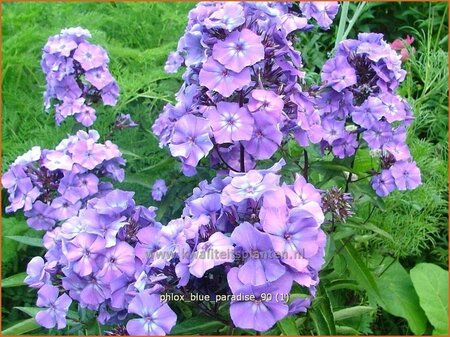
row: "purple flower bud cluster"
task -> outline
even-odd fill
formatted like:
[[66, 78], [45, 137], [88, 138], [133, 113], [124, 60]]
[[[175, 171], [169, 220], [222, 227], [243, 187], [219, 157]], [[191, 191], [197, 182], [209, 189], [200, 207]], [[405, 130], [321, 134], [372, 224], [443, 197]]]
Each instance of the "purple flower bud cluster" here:
[[77, 214], [79, 210], [85, 207], [89, 199], [96, 195], [104, 193], [112, 188], [110, 182], [102, 181], [103, 177], [119, 181], [124, 180], [124, 171], [122, 167], [125, 163], [117, 146], [107, 140], [104, 144], [98, 143], [99, 135], [97, 131], [93, 130], [88, 132], [80, 131], [64, 140], [52, 150], [35, 147], [23, 155], [18, 157], [2, 177], [2, 186], [8, 190], [10, 205], [6, 207], [6, 212], [15, 212], [23, 208], [29, 226], [38, 230], [51, 230], [57, 222], [65, 220]]
[[131, 117], [130, 114], [128, 114], [120, 113], [116, 118], [113, 128], [120, 130], [124, 129], [135, 128], [139, 126]]
[[[309, 18], [314, 18], [322, 28], [328, 28], [337, 12], [339, 6], [337, 2], [296, 4], [290, 3], [217, 2], [213, 3], [199, 3], [189, 14], [189, 21], [184, 35], [179, 42], [177, 51], [170, 54], [165, 67], [166, 72], [176, 72], [181, 65], [188, 67], [183, 76], [184, 83], [177, 94], [175, 105], [167, 104], [152, 129], [159, 138], [161, 146], [169, 145], [172, 156], [181, 158], [185, 175], [193, 175], [198, 162], [213, 150], [211, 158], [212, 164], [221, 164], [234, 171], [245, 171], [255, 167], [255, 161], [270, 158], [281, 144], [283, 137], [293, 132], [303, 145], [320, 142], [320, 117], [312, 107], [308, 94], [302, 92], [299, 83], [303, 76], [301, 54], [293, 48], [295, 32], [310, 30], [313, 26], [307, 22]], [[238, 158], [245, 158], [245, 164], [235, 164]]]
[[321, 115], [323, 135], [322, 147], [331, 149], [334, 155], [340, 158], [352, 156], [360, 146], [360, 136], [364, 140], [372, 154], [379, 154], [381, 171], [372, 178], [372, 185], [378, 195], [385, 196], [395, 189], [403, 190], [416, 188], [421, 182], [420, 172], [412, 158], [406, 142], [406, 129], [413, 119], [411, 108], [405, 100], [396, 94], [396, 90], [405, 77], [406, 72], [401, 68], [401, 58], [383, 38], [383, 34], [367, 33], [360, 33], [357, 40], [351, 39], [343, 41], [338, 45], [335, 55], [324, 64], [321, 75], [323, 83], [315, 102]]
[[[161, 268], [172, 265], [179, 280], [177, 286], [192, 291], [212, 293], [218, 296], [231, 295], [230, 316], [236, 327], [265, 331], [288, 315], [306, 311], [311, 297], [315, 296], [315, 287], [319, 281], [318, 273], [324, 261], [325, 233], [319, 228], [324, 220], [320, 193], [301, 176], [297, 176], [293, 185], [281, 184], [278, 172], [284, 163], [283, 161], [266, 170], [251, 170], [246, 173], [234, 173], [224, 178], [215, 177], [209, 185], [205, 180], [193, 191], [193, 195], [187, 199], [182, 218], [172, 221], [162, 229], [158, 250], [151, 265]], [[294, 282], [310, 291], [310, 296], [287, 303], [287, 299]]]
[[96, 121], [96, 110], [91, 106], [98, 102], [111, 106], [116, 104], [119, 91], [119, 87], [109, 71], [108, 65], [109, 61], [108, 55], [104, 49], [87, 41], [91, 36], [88, 30], [77, 27], [62, 30], [60, 34], [50, 37], [43, 49], [41, 66], [46, 76], [46, 90], [44, 94], [45, 106], [47, 112], [53, 105], [55, 109], [55, 120], [58, 125], [69, 116], [74, 116], [75, 120], [87, 128]]

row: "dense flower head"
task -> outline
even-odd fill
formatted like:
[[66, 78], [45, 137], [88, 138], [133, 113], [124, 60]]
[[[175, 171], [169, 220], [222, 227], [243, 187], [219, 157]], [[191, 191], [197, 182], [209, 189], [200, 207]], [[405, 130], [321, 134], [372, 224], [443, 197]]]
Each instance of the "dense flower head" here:
[[[373, 172], [372, 185], [379, 196], [385, 196], [394, 190], [414, 189], [421, 183], [420, 172], [413, 160], [406, 142], [406, 130], [413, 118], [411, 109], [407, 101], [399, 96], [396, 91], [400, 83], [404, 80], [406, 72], [402, 69], [401, 56], [383, 38], [383, 34], [367, 33], [360, 33], [357, 39], [344, 40], [338, 45], [335, 55], [323, 65], [321, 77], [322, 81], [321, 93], [316, 96], [315, 103], [320, 113], [323, 133], [322, 148], [330, 150], [337, 158], [352, 157], [359, 148], [366, 147], [373, 153], [378, 153], [379, 169]], [[393, 180], [392, 172], [398, 178]]]
[[[285, 302], [280, 301], [279, 296], [287, 296], [294, 282], [308, 290], [312, 298], [315, 294], [315, 288], [319, 280], [318, 273], [323, 263], [326, 236], [320, 227], [325, 218], [322, 210], [320, 193], [301, 176], [297, 176], [292, 186], [281, 182], [280, 170], [285, 161], [281, 161], [267, 170], [251, 170], [245, 173], [234, 173], [222, 178], [214, 178], [210, 183], [203, 181], [194, 190], [183, 211], [183, 217], [168, 224], [164, 238], [161, 242], [160, 252], [170, 252], [176, 259], [153, 262], [159, 265], [169, 266], [176, 260], [175, 271], [180, 280], [178, 285], [188, 289], [198, 286], [199, 279], [208, 279], [208, 291], [224, 292], [222, 284], [213, 285], [223, 280], [226, 274], [228, 294], [252, 294], [256, 297], [250, 301], [232, 301], [230, 308], [231, 318], [237, 327], [265, 331], [272, 327], [277, 321], [287, 316], [288, 312], [297, 313], [306, 309], [307, 305], [301, 306], [295, 304], [292, 308]], [[272, 298], [261, 298], [261, 294], [271, 293]], [[273, 314], [262, 314], [267, 310]]]
[[41, 65], [46, 77], [46, 90], [44, 94], [45, 106], [47, 111], [53, 106], [55, 110], [55, 119], [58, 125], [69, 116], [74, 116], [75, 120], [87, 128], [96, 121], [95, 109], [91, 106], [100, 101], [105, 105], [115, 106], [119, 92], [118, 86], [108, 69], [109, 58], [105, 50], [101, 47], [87, 42], [91, 35], [86, 29], [77, 27], [62, 30], [60, 34], [50, 37], [44, 47]]
[[124, 171], [122, 167], [125, 163], [121, 153], [116, 145], [107, 140], [104, 144], [98, 143], [99, 135], [97, 131], [92, 130], [88, 132], [80, 131], [64, 140], [52, 150], [36, 147], [18, 158], [9, 168], [2, 177], [2, 186], [8, 190], [10, 204], [6, 208], [6, 212], [15, 212], [23, 208], [29, 226], [38, 230], [48, 230], [53, 228], [57, 222], [65, 220], [78, 213], [79, 210], [85, 207], [89, 199], [96, 195], [105, 193], [112, 188], [104, 178], [108, 178], [119, 181], [124, 180]]
[[161, 277], [161, 272], [171, 275], [169, 270], [164, 270], [152, 266], [154, 252], [164, 247], [168, 237], [175, 237], [170, 230], [170, 226], [163, 226], [155, 220], [157, 210], [152, 207], [147, 208], [136, 204], [133, 198], [134, 193], [115, 189], [105, 189], [100, 192], [92, 195], [82, 207], [66, 219], [55, 219], [53, 228], [47, 228], [42, 242], [46, 250], [44, 257], [34, 257], [28, 264], [25, 282], [31, 287], [38, 289], [37, 306], [45, 308], [36, 315], [36, 320], [42, 327], [63, 329], [66, 325], [68, 309], [74, 301], [79, 307], [97, 311], [97, 320], [102, 324], [110, 324], [125, 323], [128, 335], [163, 335], [170, 332], [176, 321], [176, 315], [165, 302], [160, 299], [160, 293], [169, 286], [168, 276]]
[[[161, 146], [169, 145], [173, 156], [181, 158], [184, 174], [193, 175], [200, 159], [207, 156], [211, 150], [211, 165], [240, 171], [244, 168], [234, 165], [233, 159], [236, 154], [240, 158], [244, 157], [251, 169], [257, 160], [269, 159], [280, 147], [284, 138], [293, 134], [303, 146], [320, 141], [320, 118], [309, 106], [309, 97], [298, 84], [303, 78], [301, 54], [294, 49], [295, 32], [311, 30], [313, 26], [307, 20], [314, 18], [322, 29], [328, 29], [339, 8], [338, 2], [329, 2], [318, 5], [309, 2], [301, 5], [290, 3], [259, 3], [243, 2], [229, 3], [225, 2], [207, 3], [202, 2], [190, 11], [188, 24], [184, 35], [179, 41], [177, 50], [169, 55], [165, 68], [169, 72], [176, 72], [181, 65], [187, 66], [183, 77], [184, 83], [178, 92], [176, 105], [167, 104], [153, 126], [153, 131], [159, 138]], [[209, 126], [203, 132], [205, 146], [188, 155], [185, 140], [180, 148], [179, 135], [197, 134], [194, 130], [201, 119], [209, 121]], [[186, 116], [197, 117], [197, 123], [185, 123]], [[299, 99], [299, 95], [304, 95], [304, 100]]]

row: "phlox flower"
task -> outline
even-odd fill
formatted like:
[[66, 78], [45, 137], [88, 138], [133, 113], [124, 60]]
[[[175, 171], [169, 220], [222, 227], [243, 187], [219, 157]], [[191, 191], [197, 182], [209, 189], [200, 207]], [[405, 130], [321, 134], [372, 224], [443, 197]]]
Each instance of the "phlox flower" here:
[[199, 74], [199, 81], [200, 85], [204, 86], [211, 90], [218, 92], [225, 97], [229, 97], [236, 91], [241, 89], [250, 83], [251, 80], [250, 71], [247, 67], [238, 73], [231, 70], [227, 69], [221, 64], [210, 57], [204, 64]]
[[254, 329], [258, 331], [265, 331], [269, 329], [279, 320], [283, 319], [288, 313], [288, 305], [282, 301], [277, 296], [289, 294], [292, 284], [292, 279], [287, 273], [273, 282], [266, 283], [256, 286], [242, 282], [239, 276], [239, 270], [235, 267], [230, 270], [227, 275], [228, 282], [233, 294], [251, 295], [255, 296], [255, 300], [232, 301], [230, 307], [230, 316], [236, 326], [245, 329]]
[[135, 318], [128, 321], [126, 328], [129, 334], [132, 335], [148, 336], [153, 335], [159, 336], [168, 334], [172, 328], [176, 323], [176, 315], [165, 302], [162, 302], [158, 294], [151, 294], [144, 292], [135, 296], [128, 306], [128, 312], [140, 316], [140, 318]]
[[226, 39], [215, 44], [212, 53], [213, 57], [228, 69], [238, 73], [242, 71], [246, 67], [254, 64], [264, 58], [264, 47], [262, 44], [262, 38], [247, 28], [240, 31], [233, 31]]
[[71, 298], [67, 294], [63, 294], [59, 297], [59, 291], [56, 287], [49, 285], [43, 285], [38, 292], [38, 299], [36, 304], [40, 307], [48, 307], [48, 309], [40, 311], [36, 314], [36, 321], [42, 326], [49, 329], [52, 328], [57, 327], [58, 329], [62, 329], [66, 327], [66, 317], [69, 307], [72, 302]]
[[252, 170], [243, 175], [237, 175], [231, 180], [230, 184], [225, 187], [222, 192], [221, 199], [222, 204], [229, 205], [243, 201], [245, 199], [249, 199], [258, 200], [264, 192], [276, 189], [280, 179], [279, 175], [272, 173], [262, 174], [256, 170]]
[[397, 162], [389, 169], [395, 182], [395, 184], [399, 190], [414, 189], [422, 183], [421, 179], [421, 175], [420, 171], [415, 162]]
[[395, 182], [390, 170], [382, 170], [380, 174], [373, 177], [371, 181], [372, 186], [375, 191], [378, 195], [382, 197], [386, 196], [396, 188]]
[[84, 233], [80, 233], [72, 240], [67, 245], [67, 252], [66, 256], [72, 267], [75, 272], [82, 277], [87, 276], [98, 269], [96, 257], [104, 252], [105, 244], [105, 240], [102, 238], [96, 235]]
[[220, 144], [225, 143], [232, 143], [233, 141], [248, 140], [252, 137], [253, 127], [253, 118], [245, 107], [241, 107], [236, 103], [221, 102], [217, 104], [216, 109], [211, 110], [208, 115], [216, 142]]
[[169, 145], [172, 156], [182, 157], [185, 163], [192, 166], [196, 166], [200, 159], [207, 155], [212, 148], [213, 145], [209, 137], [210, 125], [207, 120], [193, 115], [185, 115], [179, 119], [175, 125], [171, 144]]
[[260, 231], [248, 222], [243, 222], [232, 231], [231, 238], [232, 242], [236, 245], [236, 252], [241, 252], [245, 258], [243, 265], [238, 268], [238, 279], [245, 284], [260, 285], [277, 280], [285, 273], [286, 269], [280, 262], [274, 251], [269, 235]]
[[73, 56], [76, 61], [78, 61], [85, 70], [88, 71], [95, 68], [100, 67], [105, 63], [106, 63], [108, 59], [106, 53], [104, 49], [98, 46], [91, 44], [87, 42], [84, 42], [79, 44], [79, 45]]
[[204, 273], [215, 266], [217, 266], [227, 262], [233, 262], [234, 258], [233, 254], [234, 248], [231, 239], [220, 232], [216, 232], [210, 236], [206, 242], [199, 243], [196, 250], [193, 254], [192, 262], [189, 265], [189, 270], [191, 274], [199, 278], [203, 277]]
[[357, 81], [355, 70], [351, 67], [347, 60], [344, 56], [336, 56], [336, 57], [327, 61], [324, 65], [322, 69], [321, 79], [329, 85], [335, 90], [339, 92], [348, 87], [355, 84]]

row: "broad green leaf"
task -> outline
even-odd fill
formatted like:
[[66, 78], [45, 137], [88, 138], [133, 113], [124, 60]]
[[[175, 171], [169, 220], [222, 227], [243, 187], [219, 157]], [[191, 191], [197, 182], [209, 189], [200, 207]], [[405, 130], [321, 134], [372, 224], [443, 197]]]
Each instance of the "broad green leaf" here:
[[344, 320], [349, 318], [358, 317], [375, 311], [376, 309], [377, 308], [366, 306], [354, 306], [356, 307], [351, 307], [339, 310], [333, 313], [333, 314], [335, 321], [339, 321]]
[[421, 308], [423, 309], [428, 319], [435, 329], [436, 331], [432, 333], [448, 335], [448, 271], [447, 271], [436, 265], [429, 263], [419, 263], [410, 272], [412, 283], [418, 295]]
[[289, 316], [277, 322], [278, 327], [279, 327], [282, 333], [282, 335], [289, 336], [298, 336], [299, 332], [295, 322], [295, 320], [293, 316]]
[[1, 334], [4, 335], [21, 335], [26, 334], [39, 328], [40, 328], [39, 324], [36, 322], [34, 318], [29, 318], [29, 319], [16, 323], [15, 325], [2, 331]]
[[359, 256], [357, 252], [353, 246], [349, 243], [345, 243], [340, 239], [340, 244], [342, 248], [342, 254], [347, 261], [347, 265], [349, 269], [351, 278], [358, 282], [361, 286], [368, 294], [368, 295], [379, 303], [383, 302], [382, 301], [377, 283], [373, 274]]
[[313, 303], [313, 307], [309, 310], [309, 314], [313, 321], [316, 331], [317, 335], [336, 335], [336, 330], [332, 311], [330, 302], [326, 291], [324, 287], [319, 284], [317, 296]]
[[336, 328], [336, 334], [339, 335], [360, 335], [360, 333], [358, 331], [351, 327], [347, 326], [341, 326], [337, 325]]
[[16, 241], [23, 244], [31, 246], [43, 248], [42, 239], [40, 238], [23, 236], [6, 236], [6, 238]]
[[199, 317], [194, 317], [184, 321], [176, 325], [171, 331], [171, 335], [192, 335], [214, 333], [225, 325], [222, 322], [216, 321], [208, 317], [198, 316]]
[[380, 303], [384, 310], [393, 315], [406, 319], [411, 330], [416, 335], [421, 335], [425, 332], [427, 321], [425, 314], [419, 304], [419, 300], [408, 273], [398, 261], [392, 262], [393, 258], [386, 258], [384, 261], [387, 268], [377, 280], [383, 302]]
[[27, 275], [25, 272], [22, 272], [6, 278], [2, 280], [1, 285], [2, 288], [14, 287], [21, 286], [25, 285], [23, 281]]

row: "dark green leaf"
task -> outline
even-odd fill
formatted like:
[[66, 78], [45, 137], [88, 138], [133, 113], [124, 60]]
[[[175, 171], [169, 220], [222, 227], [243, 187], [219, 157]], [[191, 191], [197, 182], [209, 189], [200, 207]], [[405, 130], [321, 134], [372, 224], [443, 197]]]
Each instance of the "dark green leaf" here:
[[432, 334], [444, 335], [448, 335], [448, 271], [447, 271], [436, 265], [429, 263], [419, 263], [410, 272], [411, 278], [414, 288], [418, 294], [420, 305], [431, 323], [436, 330]]
[[41, 238], [30, 237], [22, 236], [6, 236], [6, 238], [22, 243], [26, 245], [37, 247], [43, 247], [42, 240]]
[[387, 312], [395, 316], [401, 317], [407, 320], [411, 331], [416, 335], [421, 335], [425, 332], [427, 321], [425, 314], [419, 304], [419, 299], [415, 291], [410, 277], [408, 273], [398, 261], [392, 262], [393, 258], [386, 258], [384, 263], [388, 269], [384, 271], [377, 281], [383, 301], [381, 305]]
[[2, 280], [1, 287], [4, 288], [21, 286], [25, 285], [23, 281], [27, 275], [25, 272], [22, 272], [6, 278]]

